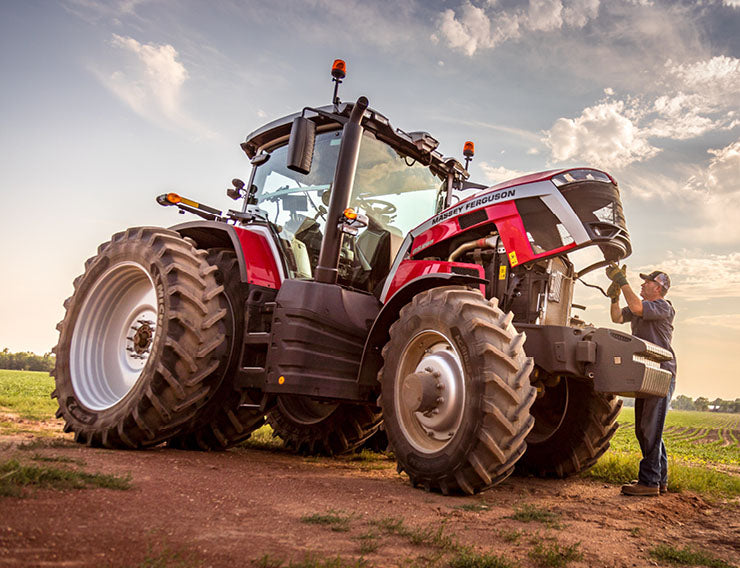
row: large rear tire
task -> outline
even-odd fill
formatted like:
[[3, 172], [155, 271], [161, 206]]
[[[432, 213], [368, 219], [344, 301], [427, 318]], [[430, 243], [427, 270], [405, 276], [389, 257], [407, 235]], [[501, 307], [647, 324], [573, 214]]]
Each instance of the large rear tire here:
[[259, 428], [265, 421], [264, 413], [259, 408], [260, 397], [259, 392], [242, 391], [235, 389], [232, 380], [238, 366], [244, 330], [244, 304], [240, 290], [241, 284], [238, 260], [234, 251], [230, 249], [208, 249], [208, 263], [218, 268], [214, 275], [218, 284], [223, 285], [228, 306], [225, 319], [227, 354], [218, 372], [222, 378], [218, 391], [208, 404], [200, 411], [195, 420], [187, 428], [185, 432], [176, 436], [168, 441], [168, 446], [188, 450], [224, 450], [246, 440], [255, 429]]
[[59, 326], [60, 335], [54, 372], [56, 387], [52, 394], [58, 401], [57, 417], [65, 419], [65, 432], [73, 431], [76, 442], [113, 448], [139, 448], [158, 444], [180, 431], [213, 394], [217, 378], [214, 373], [225, 354], [223, 287], [218, 285], [213, 274], [216, 269], [208, 264], [205, 251], [198, 250], [174, 231], [144, 226], [113, 235], [111, 241], [100, 246], [97, 255], [86, 262], [85, 273], [74, 282], [74, 294], [65, 302], [66, 314]]
[[533, 424], [529, 411], [536, 394], [528, 379], [534, 363], [523, 351], [525, 336], [516, 332], [511, 323], [513, 315], [502, 313], [495, 299], [487, 302], [478, 291], [457, 287], [444, 287], [419, 293], [401, 311], [399, 319], [390, 327], [390, 340], [383, 349], [384, 366], [381, 372], [381, 404], [386, 432], [398, 462], [398, 469], [406, 472], [414, 485], [448, 494], [458, 492], [472, 494], [498, 483], [510, 475], [526, 448], [525, 439]]
[[590, 382], [562, 377], [555, 385], [545, 388], [544, 395], [537, 399], [531, 409], [535, 422], [534, 427], [527, 438], [527, 450], [516, 466], [523, 473], [539, 476], [564, 478], [581, 472], [593, 466], [609, 447], [611, 439], [618, 428], [617, 418], [622, 406], [621, 400], [615, 396], [595, 392]]
[[352, 451], [361, 446], [376, 433], [382, 421], [382, 417], [377, 408], [369, 406], [344, 403], [323, 403], [303, 396], [279, 395], [276, 404], [268, 413], [267, 419], [275, 435], [279, 436], [287, 447], [299, 453], [307, 455], [338, 455]]

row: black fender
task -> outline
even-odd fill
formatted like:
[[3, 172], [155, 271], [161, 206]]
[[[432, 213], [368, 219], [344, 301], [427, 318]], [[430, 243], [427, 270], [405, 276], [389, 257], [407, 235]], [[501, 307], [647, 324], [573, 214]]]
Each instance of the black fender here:
[[400, 288], [382, 308], [373, 323], [364, 346], [358, 379], [359, 384], [374, 388], [379, 386], [377, 375], [383, 364], [382, 349], [389, 339], [389, 328], [398, 319], [400, 311], [415, 295], [429, 289], [452, 285], [473, 286], [485, 285], [489, 281], [475, 276], [449, 273], [435, 273], [420, 276], [410, 281]]
[[197, 244], [198, 248], [204, 249], [217, 248], [226, 248], [234, 250], [239, 263], [240, 279], [242, 283], [247, 283], [247, 273], [244, 255], [237, 236], [233, 226], [217, 221], [194, 221], [178, 224], [169, 228], [178, 232], [181, 236], [193, 239]]

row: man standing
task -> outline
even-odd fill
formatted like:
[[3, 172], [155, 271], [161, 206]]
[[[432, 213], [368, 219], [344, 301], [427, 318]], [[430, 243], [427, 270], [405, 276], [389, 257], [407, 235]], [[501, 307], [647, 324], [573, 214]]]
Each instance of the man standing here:
[[[670, 286], [670, 279], [666, 273], [657, 270], [647, 274], [639, 274], [643, 281], [640, 292], [642, 300], [633, 291], [626, 278], [626, 266], [620, 269], [614, 264], [606, 268], [607, 275], [613, 283], [608, 293], [612, 300], [610, 312], [612, 321], [616, 323], [631, 323], [631, 334], [668, 350], [674, 355], [674, 359], [661, 363], [662, 368], [670, 371], [673, 376], [667, 396], [639, 398], [635, 399], [635, 431], [643, 456], [639, 466], [638, 482], [622, 486], [622, 494], [634, 496], [656, 496], [667, 491], [667, 455], [662, 436], [667, 411], [675, 387], [676, 367], [675, 356], [671, 344], [675, 311], [671, 303], [664, 298]], [[624, 294], [627, 307], [621, 309], [619, 303], [620, 292]]]

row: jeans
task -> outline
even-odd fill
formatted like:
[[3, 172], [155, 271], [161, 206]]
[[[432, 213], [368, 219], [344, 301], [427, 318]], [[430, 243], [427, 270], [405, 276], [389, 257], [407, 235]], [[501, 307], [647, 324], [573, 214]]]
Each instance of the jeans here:
[[667, 455], [665, 445], [662, 439], [662, 435], [666, 416], [670, 401], [675, 388], [675, 377], [674, 375], [667, 396], [662, 398], [658, 397], [639, 398], [635, 400], [635, 432], [644, 458], [640, 461], [639, 468], [638, 483], [649, 486], [667, 485]]

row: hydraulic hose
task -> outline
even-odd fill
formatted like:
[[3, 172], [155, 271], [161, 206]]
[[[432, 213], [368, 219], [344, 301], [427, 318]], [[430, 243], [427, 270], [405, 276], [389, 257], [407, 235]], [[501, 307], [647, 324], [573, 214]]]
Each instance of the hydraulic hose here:
[[454, 250], [449, 256], [448, 261], [453, 262], [463, 254], [468, 251], [477, 248], [496, 248], [498, 241], [498, 236], [491, 236], [464, 243]]

